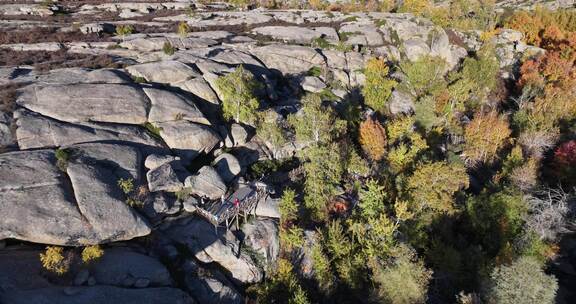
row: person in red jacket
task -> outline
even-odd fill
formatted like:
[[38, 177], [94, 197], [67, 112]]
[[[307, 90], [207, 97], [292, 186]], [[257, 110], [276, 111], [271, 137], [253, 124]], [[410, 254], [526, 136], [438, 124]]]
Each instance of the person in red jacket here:
[[238, 208], [240, 204], [240, 202], [238, 198], [235, 198], [233, 202], [235, 208]]

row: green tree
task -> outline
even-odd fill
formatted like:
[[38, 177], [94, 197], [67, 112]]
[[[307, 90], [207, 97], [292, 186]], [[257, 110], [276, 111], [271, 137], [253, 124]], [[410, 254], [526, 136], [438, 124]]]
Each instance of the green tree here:
[[362, 215], [366, 217], [374, 217], [384, 212], [385, 210], [385, 204], [386, 196], [385, 187], [381, 185], [375, 180], [369, 180], [366, 184], [366, 188], [362, 188], [359, 192], [360, 200], [360, 207]]
[[222, 108], [224, 118], [230, 120], [240, 123], [254, 124], [257, 118], [256, 111], [259, 107], [259, 103], [255, 95], [255, 91], [259, 88], [259, 84], [251, 73], [247, 71], [241, 65], [232, 72], [224, 76], [219, 77], [215, 83], [222, 96]]
[[418, 211], [427, 209], [431, 209], [437, 212], [450, 212], [454, 210], [453, 201], [453, 195], [462, 188], [468, 187], [469, 183], [468, 175], [464, 166], [458, 163], [435, 162], [433, 163], [425, 164], [418, 166], [412, 176], [408, 178], [406, 193], [412, 198]]
[[489, 290], [486, 296], [488, 303], [507, 304], [514, 304], [518, 303], [529, 304], [547, 304], [555, 303], [555, 297], [558, 286], [555, 276], [544, 274], [541, 263], [531, 257], [521, 257], [510, 265], [502, 265], [494, 269], [490, 277]]
[[386, 303], [399, 304], [404, 304], [425, 303], [427, 298], [427, 294], [429, 282], [432, 276], [432, 271], [425, 268], [423, 262], [418, 260], [415, 254], [409, 249], [403, 246], [398, 248], [399, 252], [395, 256], [391, 264], [386, 267], [379, 266], [373, 269], [374, 273], [373, 279], [378, 284], [377, 291], [378, 297]]
[[364, 73], [366, 77], [366, 80], [362, 91], [364, 98], [365, 104], [373, 109], [382, 113], [386, 111], [386, 102], [389, 98], [394, 87], [396, 86], [397, 82], [389, 78], [388, 77], [389, 69], [384, 59], [371, 58], [366, 64]]
[[345, 122], [337, 119], [332, 108], [323, 106], [320, 96], [316, 94], [307, 94], [302, 100], [302, 108], [298, 113], [290, 115], [288, 119], [289, 124], [295, 129], [296, 137], [299, 141], [316, 143], [323, 142], [327, 142], [340, 133], [345, 127]]
[[433, 93], [446, 86], [446, 81], [444, 80], [444, 76], [447, 65], [445, 59], [438, 57], [424, 56], [413, 62], [407, 61], [400, 63], [400, 67], [408, 79], [406, 84], [409, 88], [414, 90], [418, 96], [429, 92]]
[[304, 158], [306, 161], [303, 165], [306, 175], [304, 186], [305, 194], [304, 202], [306, 207], [310, 211], [313, 218], [317, 220], [323, 220], [326, 216], [326, 202], [336, 193], [336, 189], [340, 182], [344, 170], [339, 148], [337, 144], [312, 146], [304, 151]]

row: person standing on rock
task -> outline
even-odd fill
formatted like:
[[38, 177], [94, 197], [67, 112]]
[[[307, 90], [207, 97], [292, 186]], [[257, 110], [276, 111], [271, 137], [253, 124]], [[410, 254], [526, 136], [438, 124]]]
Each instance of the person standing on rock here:
[[239, 208], [240, 202], [238, 198], [235, 198], [234, 201], [234, 206], [235, 208]]

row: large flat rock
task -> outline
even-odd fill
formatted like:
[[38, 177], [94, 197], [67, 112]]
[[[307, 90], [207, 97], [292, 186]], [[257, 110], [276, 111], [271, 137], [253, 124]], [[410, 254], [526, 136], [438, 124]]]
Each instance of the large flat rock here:
[[274, 44], [255, 48], [250, 52], [266, 65], [268, 69], [274, 69], [286, 74], [297, 74], [306, 72], [311, 68], [316, 66], [320, 67], [325, 65], [325, 61], [323, 56], [315, 50], [309, 47], [290, 45]]
[[56, 160], [53, 150], [39, 150], [37, 151], [17, 152], [0, 154], [0, 212], [2, 216], [0, 222], [0, 239], [11, 238], [46, 244], [77, 244], [92, 243], [97, 239], [97, 235], [90, 226], [88, 222], [79, 211], [69, 188], [66, 184], [66, 179], [56, 166]]
[[107, 144], [87, 144], [69, 147], [70, 159], [67, 163], [66, 174], [56, 166], [55, 152], [51, 150], [24, 151], [0, 154], [0, 212], [2, 216], [0, 223], [0, 239], [12, 238], [39, 243], [61, 245], [77, 245], [94, 244], [131, 239], [151, 233], [148, 224], [124, 202], [124, 197], [117, 185], [117, 181], [120, 177], [127, 178], [134, 178], [137, 182], [140, 177], [140, 156], [137, 149], [126, 146]]
[[60, 121], [47, 117], [22, 109], [15, 111], [16, 125], [16, 136], [20, 149], [28, 149], [67, 146], [79, 143], [98, 142], [107, 142], [114, 141], [135, 143], [154, 148], [163, 148], [162, 142], [152, 137], [143, 127], [118, 124], [107, 124], [86, 122], [82, 123], [69, 123]]
[[4, 293], [0, 293], [0, 302], [14, 304], [47, 303], [70, 304], [109, 304], [113, 303], [132, 304], [192, 304], [196, 302], [184, 292], [178, 289], [165, 287], [154, 288], [134, 289], [100, 285], [101, 286], [83, 287], [53, 287], [21, 291], [19, 290], [11, 290]]
[[170, 60], [164, 60], [166, 61], [151, 62], [127, 67], [126, 69], [131, 75], [145, 78], [148, 82], [153, 82], [169, 84], [179, 83], [192, 78], [201, 77], [201, 75], [191, 67], [178, 61]]
[[337, 43], [339, 39], [337, 32], [332, 27], [313, 27], [313, 28], [294, 26], [265, 26], [263, 27], [258, 27], [252, 30], [253, 33], [268, 36], [278, 40], [282, 40], [286, 42], [291, 42], [304, 44], [308, 44], [319, 38], [322, 38], [331, 43]]
[[151, 101], [151, 107], [148, 119], [149, 122], [163, 122], [180, 120], [184, 120], [209, 125], [210, 121], [204, 117], [203, 113], [199, 110], [193, 101], [178, 94], [165, 90], [153, 88], [145, 88], [143, 89]]
[[144, 124], [147, 119], [147, 109], [149, 100], [142, 90], [134, 86], [119, 84], [58, 84], [51, 85], [35, 84], [20, 89], [17, 103], [30, 110], [52, 118], [68, 122], [101, 122], [135, 124]]

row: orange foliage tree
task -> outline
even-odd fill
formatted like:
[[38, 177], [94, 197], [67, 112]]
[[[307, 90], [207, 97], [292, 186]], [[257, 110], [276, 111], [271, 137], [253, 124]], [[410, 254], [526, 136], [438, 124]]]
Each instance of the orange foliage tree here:
[[381, 160], [384, 156], [386, 152], [387, 138], [385, 130], [381, 124], [377, 120], [372, 118], [368, 118], [360, 124], [359, 133], [360, 133], [359, 140], [363, 150], [372, 160], [377, 161]]

